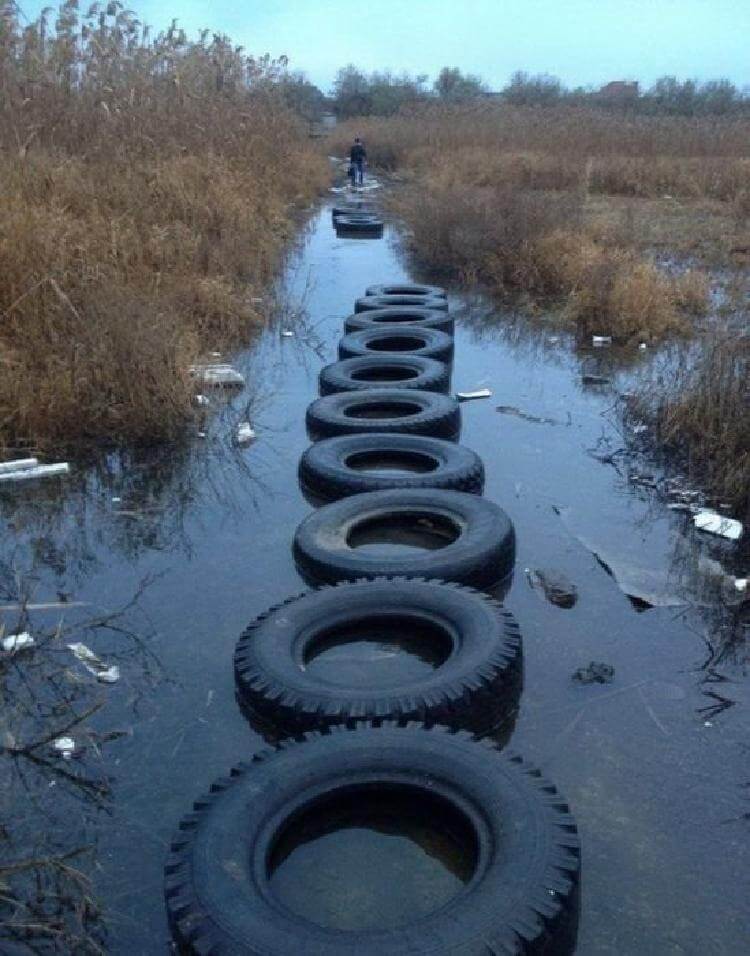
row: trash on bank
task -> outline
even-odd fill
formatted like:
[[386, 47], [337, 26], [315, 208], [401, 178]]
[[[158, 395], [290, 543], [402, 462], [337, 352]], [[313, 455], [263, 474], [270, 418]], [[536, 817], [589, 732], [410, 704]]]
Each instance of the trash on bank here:
[[118, 681], [120, 676], [119, 667], [116, 665], [108, 665], [104, 662], [89, 648], [84, 643], [72, 643], [67, 646], [83, 666], [101, 682], [106, 683], [114, 683]]
[[251, 426], [249, 422], [241, 422], [237, 427], [235, 435], [235, 442], [239, 445], [247, 444], [255, 440], [257, 436], [255, 431]]
[[245, 383], [244, 376], [230, 365], [226, 364], [191, 365], [189, 371], [192, 376], [198, 378], [205, 386], [222, 387], [244, 387]]
[[38, 459], [34, 458], [28, 458], [26, 459], [20, 459], [3, 462], [0, 462], [0, 474], [10, 472], [30, 469], [39, 465]]
[[581, 683], [587, 684], [596, 682], [601, 683], [609, 683], [613, 681], [615, 670], [613, 666], [602, 662], [591, 661], [588, 666], [577, 669], [572, 675], [572, 679]]
[[69, 759], [76, 752], [76, 743], [73, 737], [64, 736], [56, 739], [52, 744], [53, 750], [65, 759]]
[[16, 634], [7, 636], [2, 639], [2, 647], [5, 652], [10, 653], [15, 653], [19, 651], [33, 647], [36, 643], [34, 637], [27, 632], [23, 632]]
[[[4, 470], [0, 471], [0, 482], [7, 482], [24, 480], [61, 475], [67, 475], [70, 471], [70, 467], [67, 462], [44, 465], [37, 464], [36, 459], [23, 460], [23, 467], [18, 467], [13, 470]], [[8, 462], [3, 464], [8, 465], [19, 464], [19, 462]], [[28, 464], [25, 462], [33, 462], [33, 464]]]
[[462, 401], [481, 399], [492, 397], [492, 392], [486, 388], [485, 388], [474, 391], [465, 391], [457, 392], [456, 395], [457, 400]]
[[600, 347], [607, 346], [612, 344], [612, 335], [592, 335], [592, 345], [595, 347]]
[[710, 510], [702, 510], [695, 514], [693, 519], [695, 527], [701, 530], [735, 541], [739, 539], [743, 532], [743, 526], [741, 522], [735, 519], [730, 518]]
[[206, 396], [202, 394], [196, 394], [194, 397], [195, 404], [200, 407], [204, 407], [210, 405], [210, 399]]

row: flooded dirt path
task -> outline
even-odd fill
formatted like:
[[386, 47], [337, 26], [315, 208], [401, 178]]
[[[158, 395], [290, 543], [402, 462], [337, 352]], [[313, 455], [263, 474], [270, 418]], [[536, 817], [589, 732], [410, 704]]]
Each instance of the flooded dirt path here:
[[[487, 470], [486, 496], [508, 510], [518, 534], [517, 572], [506, 602], [520, 622], [525, 644], [525, 688], [511, 746], [543, 769], [566, 793], [579, 823], [583, 845], [583, 901], [578, 953], [743, 953], [750, 934], [750, 774], [746, 645], [721, 643], [718, 614], [706, 603], [705, 559], [721, 557], [712, 542], [697, 539], [684, 520], [589, 452], [623, 445], [610, 414], [613, 392], [581, 385], [581, 371], [611, 374], [609, 354], [578, 355], [559, 332], [542, 331], [454, 295], [450, 302], [458, 318], [453, 389], [491, 388], [492, 399], [465, 403], [462, 442], [480, 453]], [[235, 703], [231, 653], [247, 621], [273, 604], [305, 589], [293, 565], [290, 547], [294, 528], [310, 509], [297, 484], [297, 463], [307, 445], [303, 413], [315, 394], [320, 365], [334, 360], [344, 318], [367, 285], [411, 278], [391, 229], [380, 242], [335, 238], [326, 207], [317, 214], [289, 266], [287, 285], [292, 302], [304, 301], [304, 314], [268, 332], [240, 365], [257, 399], [250, 416], [259, 440], [241, 452], [229, 451], [226, 440], [248, 394], [217, 418], [195, 452], [61, 486], [63, 491], [18, 489], [1, 494], [5, 561], [27, 566], [35, 559], [37, 600], [54, 600], [57, 591], [110, 608], [127, 601], [147, 574], [154, 579], [139, 603], [151, 630], [152, 680], [124, 662], [121, 682], [106, 689], [106, 725], [128, 729], [104, 751], [103, 769], [114, 778], [110, 809], [70, 819], [96, 847], [95, 891], [105, 904], [110, 927], [107, 952], [130, 955], [168, 953], [169, 941], [162, 901], [162, 866], [175, 823], [214, 779], [261, 745]], [[572, 608], [555, 606], [530, 584], [524, 569], [555, 571], [576, 584], [579, 597]], [[570, 676], [593, 660], [615, 667], [612, 683], [579, 684]], [[635, 606], [603, 564], [650, 596], [653, 607]]]

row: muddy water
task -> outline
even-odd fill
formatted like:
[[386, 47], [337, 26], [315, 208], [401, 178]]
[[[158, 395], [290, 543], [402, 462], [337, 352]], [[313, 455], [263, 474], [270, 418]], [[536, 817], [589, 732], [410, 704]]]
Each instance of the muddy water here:
[[[454, 389], [491, 388], [494, 398], [465, 404], [462, 441], [481, 454], [487, 469], [486, 497], [504, 506], [516, 524], [519, 546], [517, 572], [506, 602], [521, 622], [525, 643], [525, 688], [512, 746], [541, 767], [565, 791], [577, 817], [583, 840], [583, 901], [578, 953], [746, 953], [750, 928], [748, 700], [745, 646], [722, 643], [721, 618], [706, 606], [705, 557], [722, 558], [719, 548], [692, 537], [683, 520], [589, 453], [623, 445], [609, 415], [613, 393], [581, 386], [581, 371], [612, 373], [610, 353], [576, 354], [563, 338], [454, 296], [451, 307], [458, 313]], [[392, 231], [381, 242], [336, 238], [324, 209], [311, 225], [285, 279], [292, 302], [304, 300], [305, 314], [283, 323], [296, 334], [285, 338], [275, 326], [240, 364], [252, 383], [257, 442], [243, 452], [230, 452], [225, 438], [243, 414], [247, 393], [221, 414], [190, 454], [164, 453], [159, 462], [133, 463], [67, 486], [60, 498], [52, 489], [3, 491], [4, 559], [36, 568], [35, 600], [55, 600], [57, 591], [107, 608], [126, 602], [146, 575], [152, 579], [138, 610], [150, 629], [147, 681], [142, 658], [124, 658], [120, 683], [104, 690], [108, 706], [96, 719], [129, 732], [104, 750], [103, 767], [113, 778], [111, 811], [70, 817], [96, 847], [95, 888], [108, 909], [108, 952], [127, 955], [167, 953], [169, 944], [162, 903], [162, 864], [175, 823], [211, 781], [260, 746], [235, 704], [231, 661], [235, 640], [248, 621], [270, 605], [304, 589], [289, 553], [293, 530], [310, 509], [297, 486], [296, 467], [306, 443], [304, 416], [321, 365], [334, 359], [344, 317], [367, 285], [411, 278]], [[579, 599], [571, 610], [554, 606], [528, 584], [524, 568], [560, 571], [578, 586]], [[571, 681], [572, 672], [594, 660], [614, 666], [613, 683], [584, 685]], [[601, 562], [655, 606], [635, 605]], [[367, 852], [360, 826], [351, 858]], [[346, 853], [346, 829], [335, 834], [337, 851]]]

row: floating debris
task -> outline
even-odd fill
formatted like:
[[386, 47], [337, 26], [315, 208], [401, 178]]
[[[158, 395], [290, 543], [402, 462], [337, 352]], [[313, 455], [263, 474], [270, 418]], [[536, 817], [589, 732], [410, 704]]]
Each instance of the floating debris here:
[[572, 609], [578, 601], [578, 589], [565, 575], [560, 572], [542, 569], [526, 569], [527, 579], [533, 590], [541, 591], [546, 599], [555, 606], [566, 609]]
[[595, 374], [585, 373], [581, 375], [581, 380], [584, 385], [607, 386], [612, 384], [612, 380], [605, 376]]
[[82, 643], [72, 643], [67, 646], [83, 666], [101, 682], [106, 683], [114, 683], [118, 681], [120, 677], [119, 669], [117, 665], [108, 665], [99, 658], [92, 650]]
[[76, 743], [73, 737], [64, 736], [54, 740], [52, 747], [54, 751], [65, 759], [70, 759], [76, 751]]
[[533, 423], [549, 424], [554, 425], [560, 424], [556, 420], [549, 418], [541, 417], [530, 414], [523, 411], [514, 406], [502, 405], [496, 407], [496, 411], [505, 414], [511, 415]]
[[3, 650], [8, 653], [15, 653], [33, 647], [36, 643], [34, 637], [27, 632], [22, 632], [17, 634], [7, 636], [3, 638], [1, 642]]
[[242, 422], [237, 427], [235, 438], [235, 442], [240, 445], [247, 444], [255, 440], [257, 436], [255, 431], [251, 426], [249, 422]]
[[198, 378], [205, 386], [220, 387], [244, 387], [245, 383], [244, 376], [229, 364], [207, 364], [205, 365], [195, 365], [190, 367], [189, 371], [192, 376]]
[[[69, 474], [70, 470], [69, 464], [66, 462], [47, 465], [39, 465], [35, 459], [29, 459], [28, 462], [36, 462], [32, 465], [28, 465], [14, 470], [6, 470], [0, 471], [0, 482], [5, 482], [25, 480]], [[10, 466], [13, 462], [3, 463]]]
[[457, 400], [462, 401], [481, 399], [492, 397], [492, 392], [486, 388], [477, 390], [457, 392], [456, 395]]
[[291, 330], [282, 330], [281, 335], [283, 337], [293, 337], [295, 333]]
[[735, 519], [730, 518], [710, 510], [702, 510], [695, 514], [693, 519], [695, 527], [703, 531], [723, 537], [727, 539], [735, 541], [739, 539], [743, 532], [743, 526], [741, 522]]
[[3, 462], [0, 462], [0, 474], [17, 471], [26, 470], [36, 467], [39, 463], [37, 458], [28, 458], [26, 459], [20, 459]]
[[591, 661], [588, 666], [577, 669], [572, 675], [572, 679], [581, 683], [588, 684], [597, 682], [600, 683], [611, 683], [614, 677], [615, 670], [613, 666], [602, 662]]
[[645, 424], [637, 424], [632, 426], [632, 432], [637, 435], [646, 433], [648, 430], [648, 426]]
[[608, 346], [612, 344], [612, 335], [592, 335], [592, 345], [595, 347], [599, 347]]

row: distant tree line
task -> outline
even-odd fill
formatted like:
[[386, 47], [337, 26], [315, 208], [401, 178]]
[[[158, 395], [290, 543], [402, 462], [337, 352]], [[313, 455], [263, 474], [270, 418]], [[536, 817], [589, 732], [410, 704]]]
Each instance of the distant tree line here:
[[522, 106], [585, 105], [643, 113], [683, 115], [713, 115], [750, 111], [750, 89], [741, 90], [727, 79], [704, 81], [680, 80], [673, 76], [660, 77], [650, 88], [640, 90], [637, 83], [613, 83], [600, 88], [584, 87], [568, 88], [555, 76], [517, 71], [500, 91], [492, 91], [481, 78], [452, 67], [444, 67], [431, 85], [426, 74], [395, 73], [388, 71], [376, 71], [368, 74], [352, 64], [339, 69], [328, 98], [301, 73], [289, 73], [279, 81], [287, 103], [308, 119], [315, 120], [328, 110], [343, 119], [355, 116], [388, 116], [414, 104], [438, 101], [453, 103], [485, 98]]

